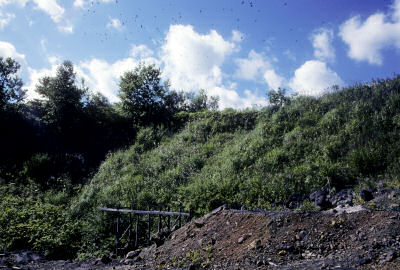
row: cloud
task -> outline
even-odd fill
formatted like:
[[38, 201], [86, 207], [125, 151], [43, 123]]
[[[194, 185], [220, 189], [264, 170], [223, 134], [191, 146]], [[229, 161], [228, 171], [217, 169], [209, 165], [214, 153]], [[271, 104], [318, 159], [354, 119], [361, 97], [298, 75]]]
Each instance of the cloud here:
[[227, 56], [231, 54], [235, 48], [235, 44], [225, 40], [214, 30], [211, 30], [208, 34], [204, 35], [195, 32], [192, 26], [176, 25], [171, 25], [165, 39], [165, 43], [162, 47], [162, 60], [164, 64], [164, 75], [170, 79], [171, 85], [174, 89], [184, 89], [188, 91], [198, 90], [202, 88], [207, 89], [221, 83], [222, 76], [221, 67]]
[[244, 34], [237, 30], [232, 30], [232, 35], [231, 40], [234, 42], [241, 42], [244, 38]]
[[[73, 33], [73, 26], [71, 22], [66, 18], [65, 13], [65, 9], [58, 4], [57, 0], [18, 0], [14, 1], [8, 0], [0, 0], [0, 6], [11, 4], [17, 4], [21, 7], [25, 7], [27, 3], [31, 1], [35, 4], [34, 9], [42, 11], [49, 15], [52, 20], [57, 24], [57, 29], [62, 32], [70, 34]], [[1, 18], [1, 13], [0, 16], [0, 30], [2, 25]], [[29, 24], [30, 27], [33, 23], [31, 20]]]
[[84, 8], [86, 3], [84, 0], [75, 0], [73, 4], [74, 7], [80, 8]]
[[147, 64], [154, 64], [158, 67], [160, 65], [159, 60], [152, 57], [153, 53], [151, 50], [144, 45], [133, 45], [131, 51], [131, 56], [127, 58], [121, 59], [113, 63], [110, 63], [105, 60], [94, 58], [88, 61], [81, 62], [76, 68], [78, 77], [83, 78], [88, 87], [93, 91], [102, 93], [105, 96], [112, 102], [119, 102], [118, 93], [118, 84], [121, 76], [126, 72], [133, 69], [138, 66], [141, 61]]
[[26, 3], [30, 1], [31, 0], [0, 0], [0, 6], [6, 5], [14, 3], [16, 3], [21, 6], [23, 7], [27, 4]]
[[69, 34], [72, 34], [73, 32], [73, 26], [69, 23], [65, 24], [67, 25], [61, 25], [57, 27], [59, 31]]
[[[74, 7], [78, 8], [82, 8], [82, 9], [86, 7], [89, 4], [90, 0], [75, 0], [73, 4]], [[109, 3], [115, 1], [113, 0], [99, 0], [96, 2]]]
[[4, 15], [0, 9], [0, 30], [2, 30], [5, 26], [9, 24], [11, 20], [15, 18], [15, 14], [9, 13], [5, 13]]
[[17, 52], [17, 51], [13, 44], [6, 42], [0, 41], [0, 56], [5, 58], [10, 57], [16, 60], [21, 64], [25, 64], [25, 55]]
[[251, 80], [257, 80], [267, 69], [271, 68], [271, 64], [266, 60], [264, 55], [256, 52], [252, 49], [249, 53], [247, 58], [241, 58], [235, 59], [235, 62], [237, 66], [237, 70], [235, 72], [235, 76], [242, 79]]
[[37, 6], [37, 8], [43, 11], [49, 15], [54, 22], [59, 23], [60, 23], [63, 18], [64, 13], [65, 9], [58, 4], [56, 0], [33, 0], [33, 1]]
[[292, 61], [296, 61], [296, 57], [292, 51], [288, 49], [283, 52], [283, 53], [286, 57]]
[[348, 56], [357, 61], [366, 61], [371, 64], [382, 65], [383, 62], [382, 49], [390, 47], [395, 47], [400, 49], [400, 0], [396, 0], [393, 5], [390, 12], [386, 14], [379, 12], [370, 16], [364, 21], [358, 16], [354, 16], [341, 25], [339, 35], [349, 47]]
[[243, 97], [239, 96], [238, 92], [234, 89], [229, 87], [220, 87], [216, 86], [208, 91], [207, 95], [214, 96], [219, 96], [220, 98], [219, 109], [231, 108], [242, 109], [248, 108], [259, 107], [265, 107], [268, 103], [265, 97], [258, 95], [258, 93], [254, 93], [247, 89], [244, 92], [245, 96]]
[[311, 37], [312, 42], [314, 49], [314, 56], [318, 59], [325, 61], [329, 61], [333, 62], [335, 59], [335, 50], [332, 45], [333, 36], [333, 31], [329, 29], [321, 28], [313, 33]]
[[[145, 45], [132, 45], [129, 57], [110, 63], [105, 60], [95, 58], [75, 64], [74, 68], [77, 75], [77, 82], [84, 78], [86, 84], [92, 91], [99, 92], [106, 96], [112, 102], [120, 101], [117, 95], [118, 89], [118, 84], [121, 76], [127, 71], [132, 70], [142, 62], [146, 64], [153, 64], [160, 67], [160, 61], [152, 56], [155, 54]], [[23, 69], [27, 74], [29, 79], [26, 87], [28, 100], [40, 98], [39, 94], [35, 90], [40, 78], [47, 76], [56, 76], [57, 67], [63, 62], [61, 58], [53, 56], [48, 56], [47, 58], [50, 68], [36, 69], [29, 67], [25, 60], [25, 55], [18, 53], [14, 46], [10, 43], [0, 41], [0, 56], [5, 57], [11, 57], [17, 60], [23, 65]], [[40, 43], [46, 53], [46, 40], [42, 39]]]
[[216, 95], [220, 97], [220, 108], [234, 107], [235, 108], [244, 108], [252, 106], [254, 104], [266, 104], [265, 98], [252, 95], [250, 91], [242, 98], [235, 89], [235, 85], [225, 85], [223, 81], [225, 76], [222, 71], [222, 66], [227, 58], [238, 49], [235, 43], [224, 39], [217, 31], [213, 30], [206, 34], [197, 33], [191, 25], [171, 25], [165, 39], [161, 53], [161, 60], [164, 66], [163, 75], [165, 79], [169, 79], [172, 89], [188, 91], [196, 91], [203, 89], [210, 95]]
[[46, 76], [55, 76], [56, 74], [57, 67], [58, 65], [57, 64], [53, 64], [50, 69], [40, 69], [38, 70], [28, 67], [29, 81], [29, 83], [26, 88], [27, 90], [27, 99], [30, 100], [37, 99], [41, 99], [41, 96], [35, 91], [36, 87], [36, 86], [39, 82], [39, 78], [40, 79]]
[[[84, 61], [74, 65], [74, 69], [77, 75], [77, 80], [78, 84], [82, 78], [91, 91], [102, 93], [105, 96], [112, 102], [119, 102], [118, 94], [118, 85], [120, 77], [127, 71], [134, 69], [139, 64], [140, 60], [132, 57], [127, 58], [121, 59], [112, 63], [107, 62], [106, 60], [94, 58], [90, 60]], [[41, 98], [35, 91], [38, 81], [45, 76], [56, 76], [57, 67], [63, 62], [59, 57], [49, 56], [47, 59], [51, 67], [38, 70], [28, 67], [29, 83], [27, 86], [27, 90], [28, 99]], [[145, 59], [148, 64], [151, 59]]]
[[107, 23], [107, 28], [113, 28], [119, 31], [122, 31], [122, 25], [120, 20], [116, 18], [110, 18], [110, 20], [108, 24]]
[[154, 55], [154, 52], [145, 45], [132, 45], [130, 52], [130, 55], [135, 58], [139, 59], [143, 59], [151, 57]]
[[333, 85], [337, 85], [342, 86], [343, 82], [336, 72], [333, 71], [327, 67], [326, 63], [318, 60], [312, 60], [306, 62], [300, 67], [295, 71], [295, 75], [291, 80], [289, 84], [290, 87], [301, 95], [319, 96], [325, 93], [328, 88]]
[[271, 69], [268, 69], [264, 74], [264, 78], [270, 88], [270, 89], [274, 89], [276, 90], [284, 84], [285, 78], [282, 77], [277, 74], [276, 74], [275, 70]]

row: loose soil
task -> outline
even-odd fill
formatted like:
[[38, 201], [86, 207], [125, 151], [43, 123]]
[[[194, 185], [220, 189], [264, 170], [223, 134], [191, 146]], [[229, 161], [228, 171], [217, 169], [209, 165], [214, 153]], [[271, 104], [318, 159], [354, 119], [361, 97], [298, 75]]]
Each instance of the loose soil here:
[[[400, 269], [400, 212], [387, 209], [398, 209], [400, 190], [385, 193], [374, 199], [387, 210], [378, 210], [375, 203], [370, 204], [370, 210], [361, 205], [338, 208], [325, 211], [302, 212], [294, 210], [272, 211], [244, 211], [220, 208], [201, 218], [194, 220], [172, 233], [160, 247], [155, 244], [142, 250], [136, 257], [129, 259], [115, 259], [105, 265], [100, 259], [84, 262], [50, 261], [37, 260], [13, 265], [0, 264], [0, 268], [9, 269], [202, 269], [294, 269], [372, 269], [387, 270]], [[391, 207], [386, 202], [390, 202]]]

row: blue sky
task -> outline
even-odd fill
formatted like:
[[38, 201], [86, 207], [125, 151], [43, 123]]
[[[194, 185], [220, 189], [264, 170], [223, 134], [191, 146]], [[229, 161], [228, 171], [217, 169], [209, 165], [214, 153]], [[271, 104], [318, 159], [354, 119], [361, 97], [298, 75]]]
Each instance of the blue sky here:
[[291, 93], [318, 96], [326, 92], [333, 85], [344, 86], [392, 76], [400, 72], [400, 0], [338, 0], [332, 1], [310, 0], [252, 0], [223, 0], [215, 1], [175, 0], [148, 0], [144, 1], [124, 0], [72, 0], [68, 1], [52, 0], [0, 0], [0, 56], [15, 58], [22, 66], [20, 75], [23, 79], [30, 98], [38, 98], [34, 90], [38, 79], [46, 75], [54, 75], [57, 65], [64, 60], [70, 60], [74, 63], [77, 74], [91, 90], [101, 92], [113, 102], [117, 102], [118, 84], [120, 76], [126, 71], [134, 69], [141, 61], [156, 65], [162, 69], [164, 79], [169, 79], [172, 89], [187, 91], [207, 90], [208, 95], [220, 95], [220, 107], [242, 108], [267, 105], [266, 93], [269, 89], [286, 88]]

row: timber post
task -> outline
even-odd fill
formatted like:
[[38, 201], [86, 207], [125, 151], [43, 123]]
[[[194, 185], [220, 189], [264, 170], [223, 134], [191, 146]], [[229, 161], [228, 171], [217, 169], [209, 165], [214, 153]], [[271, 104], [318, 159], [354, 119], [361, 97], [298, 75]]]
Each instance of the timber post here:
[[[170, 221], [170, 217], [168, 214], [167, 219], [167, 227], [169, 232], [171, 229], [171, 228], [170, 224], [171, 226]], [[169, 206], [167, 210], [168, 210], [169, 213], [170, 211], [170, 207]]]
[[[148, 244], [150, 244], [151, 234], [151, 220], [150, 213], [148, 215]], [[148, 211], [150, 212], [150, 206], [148, 206]]]

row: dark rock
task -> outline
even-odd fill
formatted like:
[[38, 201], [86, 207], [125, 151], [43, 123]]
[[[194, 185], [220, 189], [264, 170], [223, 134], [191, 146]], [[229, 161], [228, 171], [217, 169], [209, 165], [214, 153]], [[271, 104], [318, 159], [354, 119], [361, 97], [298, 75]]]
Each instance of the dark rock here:
[[280, 201], [279, 201], [277, 202], [275, 202], [270, 205], [273, 207], [282, 207], [286, 205], [282, 202]]
[[285, 205], [286, 205], [286, 207], [290, 209], [294, 209], [300, 207], [301, 203], [305, 200], [307, 196], [303, 194], [296, 194], [297, 193], [290, 195], [290, 196]]
[[253, 241], [249, 244], [248, 248], [251, 249], [257, 249], [261, 247], [262, 245], [261, 240], [259, 239], [257, 239]]
[[275, 248], [278, 250], [292, 251], [294, 248], [293, 244], [291, 243], [284, 243], [279, 245]]
[[323, 210], [325, 210], [331, 207], [332, 205], [328, 198], [329, 193], [328, 190], [324, 189], [326, 190], [318, 190], [310, 194], [309, 199], [314, 202], [314, 203], [316, 207], [320, 207]]
[[370, 190], [366, 190], [364, 189], [360, 191], [360, 195], [361, 199], [363, 199], [365, 201], [369, 201], [373, 199], [374, 198], [373, 194]]
[[160, 231], [152, 235], [150, 240], [155, 243], [156, 243], [157, 247], [162, 245], [167, 237], [171, 234], [171, 230], [170, 230], [167, 228], [162, 228]]
[[237, 242], [240, 244], [244, 242], [245, 240], [251, 236], [251, 234], [245, 234], [243, 235], [239, 238]]
[[396, 257], [396, 255], [395, 251], [391, 250], [387, 253], [386, 254], [384, 258], [383, 258], [382, 262], [389, 262], [393, 261]]
[[108, 264], [112, 262], [112, 259], [109, 255], [105, 254], [101, 257], [100, 261], [105, 264]]
[[141, 250], [139, 249], [137, 250], [131, 251], [126, 254], [125, 258], [128, 259], [132, 259], [136, 257], [140, 254]]
[[371, 259], [369, 258], [361, 258], [358, 262], [358, 263], [360, 266], [363, 265], [371, 263]]
[[300, 241], [304, 239], [304, 237], [308, 234], [306, 232], [302, 231], [300, 231], [300, 232], [296, 234], [295, 238], [297, 239], [295, 240], [300, 240]]
[[200, 269], [200, 266], [197, 264], [190, 264], [192, 265], [188, 265], [190, 266], [186, 269], [191, 270], [195, 270]]
[[42, 256], [38, 254], [31, 251], [20, 251], [22, 252], [17, 252], [13, 254], [15, 263], [20, 264], [26, 264], [30, 262], [36, 262], [42, 260], [43, 258]]
[[194, 221], [194, 225], [199, 228], [203, 227], [204, 223], [205, 224], [204, 220], [200, 218], [201, 219], [198, 219]]
[[345, 204], [352, 204], [352, 202], [354, 198], [354, 193], [352, 189], [343, 189], [331, 197], [330, 201], [332, 205], [332, 207], [334, 207]]

